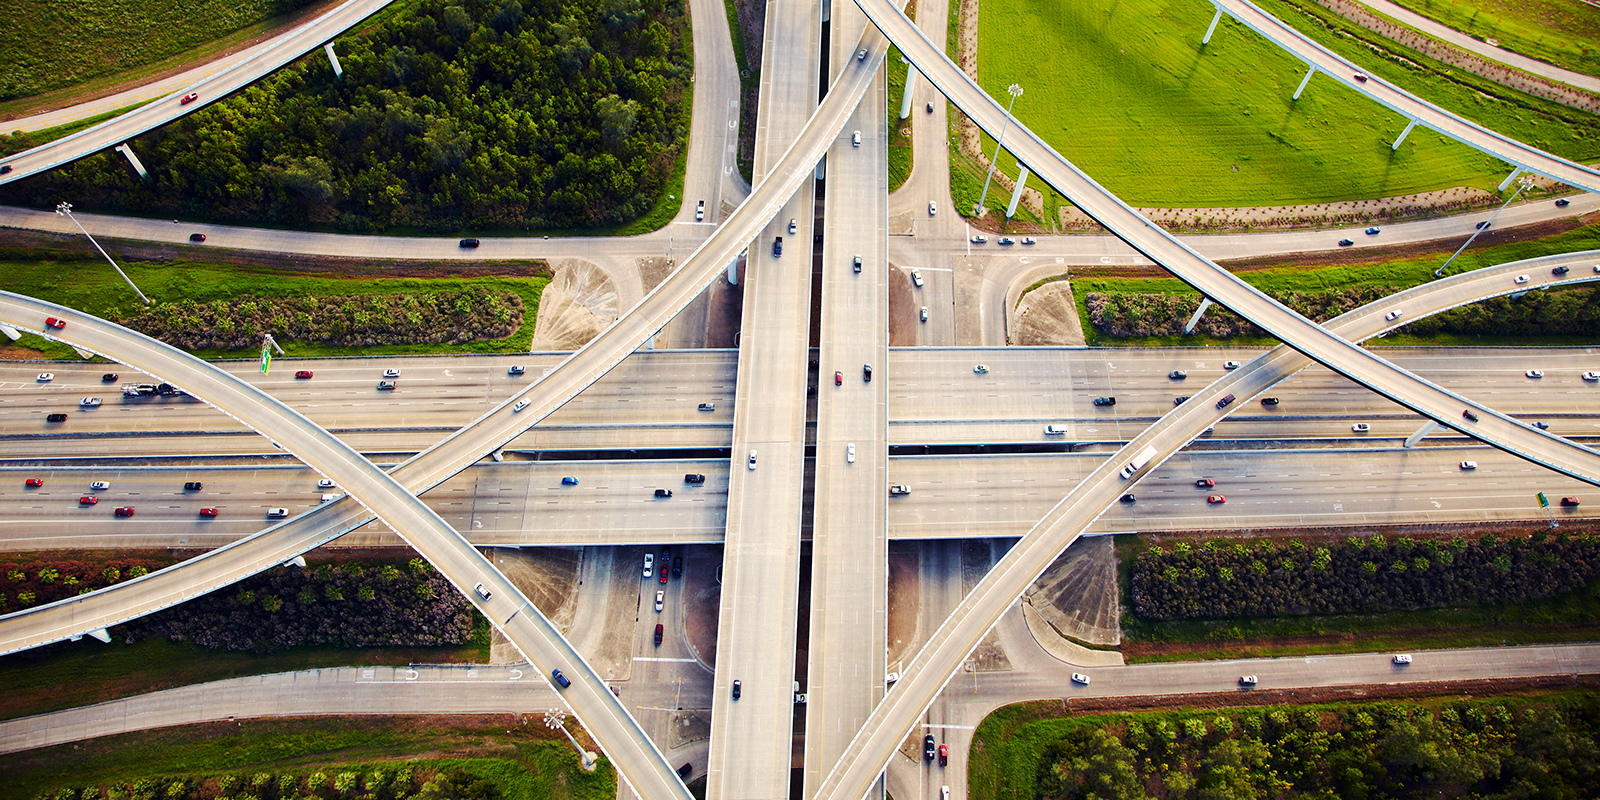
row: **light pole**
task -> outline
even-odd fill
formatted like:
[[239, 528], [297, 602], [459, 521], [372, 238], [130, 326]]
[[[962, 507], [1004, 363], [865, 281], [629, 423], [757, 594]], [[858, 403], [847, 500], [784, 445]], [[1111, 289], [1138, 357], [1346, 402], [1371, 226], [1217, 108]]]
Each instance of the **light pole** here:
[[566, 729], [564, 725], [564, 713], [559, 709], [550, 709], [544, 713], [544, 722], [548, 728], [561, 730], [581, 755], [583, 769], [587, 771], [594, 771], [596, 763], [596, 754], [583, 749]]
[[1492, 222], [1498, 215], [1502, 211], [1524, 191], [1532, 187], [1535, 182], [1533, 176], [1525, 175], [1517, 180], [1517, 190], [1491, 216], [1488, 220], [1480, 224], [1468, 239], [1433, 275], [1437, 278], [1442, 277], [1446, 269], [1475, 239], [1482, 232], [1489, 229]]
[[981, 214], [996, 162], [1011, 115], [1011, 109], [1016, 99], [1023, 94], [1023, 88], [1013, 82], [1006, 90], [1011, 96], [1011, 101], [1008, 105], [1005, 119], [1004, 119], [1001, 132], [996, 145], [995, 154], [991, 161], [986, 177], [985, 185], [978, 204], [974, 211], [975, 215]]
[[66, 217], [71, 220], [107, 260], [124, 280], [130, 285], [143, 303], [147, 305], [151, 302], [121, 269], [116, 263], [98, 244], [93, 238], [74, 217], [71, 212], [71, 204], [66, 202], [60, 202], [56, 208], [56, 213]]

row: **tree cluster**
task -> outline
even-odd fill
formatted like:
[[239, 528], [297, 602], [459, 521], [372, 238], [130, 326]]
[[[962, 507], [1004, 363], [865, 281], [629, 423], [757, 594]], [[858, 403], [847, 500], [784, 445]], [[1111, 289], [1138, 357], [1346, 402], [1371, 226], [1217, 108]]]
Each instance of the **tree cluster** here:
[[[338, 40], [344, 76], [336, 79], [319, 52], [221, 102], [136, 139], [134, 149], [151, 172], [145, 180], [134, 179], [119, 154], [101, 153], [0, 190], [0, 203], [47, 206], [66, 199], [87, 210], [358, 231], [411, 227], [433, 230], [595, 226], [630, 221], [647, 213], [663, 191], [687, 139], [690, 58], [686, 50], [687, 19], [681, 0], [420, 0], [388, 17], [375, 31]], [[3, 145], [8, 153], [31, 145], [34, 138], [22, 133]]]
[[183, 349], [235, 350], [258, 346], [267, 332], [279, 339], [357, 347], [398, 344], [440, 343], [455, 344], [479, 340], [502, 339], [516, 332], [524, 322], [524, 302], [518, 294], [474, 288], [468, 290], [417, 294], [276, 297], [244, 296], [208, 302], [182, 300], [138, 308], [117, 316], [116, 322]]
[[1308, 546], [1296, 539], [1283, 546], [1268, 540], [1250, 542], [1217, 539], [1195, 546], [1183, 541], [1169, 549], [1156, 545], [1134, 559], [1130, 576], [1132, 611], [1146, 619], [1218, 618], [1389, 611], [1472, 604], [1499, 604], [1542, 599], [1579, 588], [1600, 575], [1600, 538], [1587, 531], [1577, 536], [1538, 534], [1503, 538], [1487, 533], [1475, 539], [1457, 537], [1447, 541], [1352, 537], [1338, 544]]
[[1038, 797], [1067, 800], [1157, 798], [1360, 798], [1474, 797], [1483, 798], [1591, 798], [1600, 773], [1600, 710], [1592, 698], [1515, 706], [1467, 700], [1436, 708], [1390, 703], [1359, 703], [1331, 711], [1286, 705], [1208, 715], [1195, 712], [1138, 715], [1123, 725], [1075, 728], [1046, 747], [1035, 778]]
[[[1600, 325], [1600, 289], [1578, 288], [1555, 291], [1532, 291], [1517, 299], [1497, 297], [1417, 320], [1398, 329], [1402, 332], [1420, 335], [1443, 333], [1463, 335], [1520, 336], [1591, 335]], [[1113, 337], [1182, 336], [1184, 324], [1201, 302], [1200, 295], [1184, 293], [1089, 292], [1084, 303], [1094, 330], [1101, 335]], [[1266, 292], [1270, 296], [1313, 321], [1323, 322], [1399, 291], [1397, 287], [1359, 286], [1324, 292]], [[1223, 339], [1241, 336], [1264, 337], [1270, 334], [1223, 308], [1215, 307], [1208, 311], [1195, 329], [1198, 334]]]
[[498, 800], [505, 795], [499, 785], [459, 768], [440, 769], [403, 763], [384, 763], [368, 769], [357, 765], [307, 773], [266, 771], [248, 774], [184, 775], [147, 778], [128, 783], [67, 788], [39, 793], [36, 800]]
[[265, 653], [306, 645], [328, 645], [347, 648], [384, 646], [399, 647], [455, 645], [467, 642], [473, 635], [474, 611], [466, 599], [421, 559], [414, 559], [406, 570], [393, 566], [323, 565], [313, 569], [278, 567], [177, 607], [139, 619], [117, 628], [128, 642], [159, 636], [212, 648]]
[[89, 562], [74, 560], [8, 561], [0, 563], [0, 614], [6, 614], [80, 595], [163, 568], [165, 563], [149, 559], [119, 558], [101, 562]]

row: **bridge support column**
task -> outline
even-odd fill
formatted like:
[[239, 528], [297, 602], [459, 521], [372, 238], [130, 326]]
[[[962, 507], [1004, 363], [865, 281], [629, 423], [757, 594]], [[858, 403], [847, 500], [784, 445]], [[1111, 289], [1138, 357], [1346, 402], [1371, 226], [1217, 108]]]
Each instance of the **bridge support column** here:
[[727, 282], [731, 285], [738, 285], [738, 277], [739, 257], [737, 256], [729, 262], [726, 273], [727, 277]]
[[333, 42], [329, 42], [324, 45], [324, 49], [334, 71], [336, 78], [342, 79], [342, 67], [334, 50]]
[[1025, 183], [1029, 175], [1029, 168], [1025, 165], [1020, 165], [1020, 172], [1013, 193], [1006, 210], [1007, 221], [1014, 216], [1016, 208], [1025, 189]]
[[307, 564], [303, 556], [298, 556], [283, 563], [283, 567], [294, 567], [305, 568]]
[[503, 449], [498, 449], [489, 454], [492, 460], [498, 463], [504, 461], [504, 453]]
[[1391, 150], [1397, 150], [1409, 134], [1417, 125], [1419, 121], [1412, 119], [1399, 136], [1391, 146]]
[[1428, 420], [1415, 432], [1408, 437], [1404, 443], [1404, 448], [1412, 448], [1428, 435], [1439, 428], [1438, 422], [1432, 420]]
[[1312, 64], [1293, 95], [1292, 99], [1298, 100], [1312, 77], [1317, 71], [1316, 66]]
[[1221, 8], [1217, 7], [1215, 14], [1202, 40], [1202, 45], [1208, 44], [1218, 24], [1223, 13]]
[[111, 639], [108, 630], [104, 628], [100, 628], [87, 632], [89, 636], [104, 643], [110, 644]]
[[1497, 191], [1503, 193], [1508, 187], [1524, 170], [1518, 165], [1498, 187]]
[[113, 148], [117, 151], [122, 153], [129, 161], [135, 169], [141, 178], [147, 177], [147, 171], [132, 150], [130, 143], [123, 143]]
[[918, 73], [916, 68], [908, 63], [904, 90], [899, 115], [899, 119], [905, 119], [910, 115], [913, 103], [913, 94]]
[[1202, 302], [1195, 312], [1188, 321], [1185, 326], [1184, 332], [1186, 335], [1192, 333], [1205, 312], [1214, 303], [1207, 297], [1203, 297]]

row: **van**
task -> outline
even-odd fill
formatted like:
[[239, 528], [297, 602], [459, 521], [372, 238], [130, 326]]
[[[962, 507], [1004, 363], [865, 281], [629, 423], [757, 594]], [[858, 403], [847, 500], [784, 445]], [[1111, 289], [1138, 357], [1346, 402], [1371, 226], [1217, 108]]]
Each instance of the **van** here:
[[1067, 433], [1067, 426], [1051, 424], [1045, 427], [1044, 431], [1045, 435], [1053, 436], [1064, 435]]
[[340, 496], [339, 494], [331, 493], [326, 493], [321, 495], [320, 503], [328, 503], [337, 500]]

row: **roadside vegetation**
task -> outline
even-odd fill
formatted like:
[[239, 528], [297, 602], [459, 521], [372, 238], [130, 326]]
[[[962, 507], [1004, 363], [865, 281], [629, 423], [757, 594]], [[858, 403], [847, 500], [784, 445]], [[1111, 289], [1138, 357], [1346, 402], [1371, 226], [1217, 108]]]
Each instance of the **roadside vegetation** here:
[[[1314, 77], [1298, 102], [1290, 98], [1305, 72], [1302, 64], [1254, 33], [1225, 18], [1208, 46], [1199, 45], [1213, 10], [1208, 6], [1135, 0], [1110, 6], [1085, 0], [1008, 0], [984, 4], [979, 20], [978, 74], [985, 89], [999, 98], [1013, 81], [1025, 89], [1014, 114], [1067, 158], [1132, 205], [1165, 207], [1283, 205], [1384, 197], [1468, 185], [1493, 190], [1506, 173], [1503, 163], [1429, 132], [1415, 130], [1397, 152], [1389, 148], [1406, 121], [1324, 77]], [[1315, 6], [1303, 11], [1278, 0], [1263, 0], [1264, 8], [1372, 73], [1488, 127], [1580, 163], [1600, 157], [1600, 120], [1456, 71], [1388, 41], [1367, 42], [1374, 35]], [[1015, 175], [1015, 161], [1002, 154], [1000, 168]], [[1028, 46], [1015, 46], [1016, 31], [1027, 31]], [[993, 140], [983, 137], [984, 153], [992, 152]], [[1062, 76], [1061, 80], [1039, 81], [1038, 75]]]
[[[313, 719], [267, 719], [146, 731], [8, 755], [0, 764], [0, 783], [8, 786], [8, 796], [52, 800], [101, 800], [105, 798], [179, 800], [226, 798], [264, 800], [400, 800], [404, 798], [457, 798], [461, 800], [605, 800], [616, 795], [616, 773], [603, 756], [595, 772], [583, 772], [576, 752], [561, 733], [544, 728], [536, 714], [517, 720], [505, 714], [443, 717], [325, 717]], [[568, 727], [581, 737], [581, 728], [569, 718]]]
[[0, 26], [0, 62], [7, 66], [0, 74], [0, 101], [26, 97], [101, 77], [116, 75], [207, 44], [232, 32], [293, 12], [317, 0], [95, 0], [83, 3], [25, 4], [11, 6], [5, 26]]
[[1558, 0], [1395, 0], [1396, 4], [1481, 40], [1495, 39], [1501, 48], [1591, 76], [1600, 77], [1600, 17], [1587, 5]]
[[968, 793], [979, 800], [1038, 798], [1258, 798], [1289, 797], [1347, 798], [1456, 797], [1588, 797], [1600, 770], [1600, 698], [1580, 690], [1518, 696], [1264, 706], [1251, 708], [1192, 708], [1125, 714], [1070, 716], [1058, 704], [1032, 703], [1005, 707], [988, 716], [975, 731]]
[[[571, 229], [625, 225], [651, 214], [666, 197], [675, 213], [682, 193], [671, 182], [686, 145], [692, 68], [686, 12], [681, 0], [605, 0], [592, 6], [558, 6], [539, 0], [419, 0], [364, 35], [340, 40], [345, 76], [338, 80], [318, 53], [231, 97], [135, 140], [134, 147], [151, 172], [146, 180], [134, 179], [116, 153], [102, 153], [3, 188], [0, 202], [46, 207], [66, 197], [84, 210], [345, 231], [426, 231]], [[32, 145], [30, 136], [20, 133], [4, 143], [9, 152]]]
[[[900, 119], [899, 112], [904, 97], [908, 64], [898, 48], [891, 46], [885, 60], [883, 68], [887, 75], [886, 107], [888, 140], [887, 159], [888, 191], [893, 194], [909, 179], [913, 166], [913, 153], [912, 118]], [[915, 0], [907, 11], [914, 21]], [[912, 108], [913, 116], [925, 113], [921, 108]]]
[[[200, 262], [121, 262], [124, 270], [157, 304], [147, 310], [110, 266], [99, 255], [46, 251], [0, 251], [0, 267], [9, 290], [131, 325], [159, 337], [182, 334], [175, 343], [204, 358], [247, 357], [259, 351], [261, 333], [270, 332], [294, 356], [305, 356], [526, 351], [532, 338], [540, 295], [550, 279], [542, 264], [509, 265], [538, 277], [408, 278], [353, 278], [300, 274]], [[76, 358], [71, 348], [28, 336], [12, 346], [32, 348], [52, 357]], [[225, 331], [223, 320], [232, 321], [232, 331]]]

